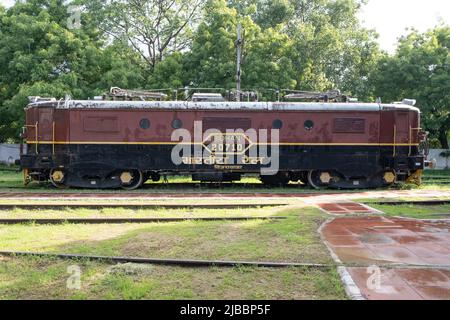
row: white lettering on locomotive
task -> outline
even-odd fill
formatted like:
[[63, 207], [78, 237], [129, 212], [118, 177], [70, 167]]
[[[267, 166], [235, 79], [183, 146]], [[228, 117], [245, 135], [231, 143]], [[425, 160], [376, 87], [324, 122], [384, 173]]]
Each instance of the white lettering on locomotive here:
[[171, 141], [178, 143], [172, 148], [171, 156], [172, 162], [176, 165], [222, 165], [215, 168], [233, 168], [242, 168], [242, 165], [258, 165], [262, 175], [274, 175], [278, 173], [279, 167], [279, 129], [270, 129], [270, 136], [267, 129], [256, 130], [252, 128], [246, 130], [240, 129], [228, 129], [224, 132], [217, 129], [211, 128], [204, 131], [202, 121], [194, 121], [194, 138], [189, 130], [182, 128], [173, 131], [171, 137]]

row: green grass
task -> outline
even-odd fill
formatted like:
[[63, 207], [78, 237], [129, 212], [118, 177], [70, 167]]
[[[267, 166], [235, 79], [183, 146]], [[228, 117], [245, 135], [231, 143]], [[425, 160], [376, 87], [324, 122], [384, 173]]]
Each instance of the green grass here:
[[385, 205], [371, 204], [371, 207], [375, 208], [383, 212], [389, 216], [393, 216], [408, 217], [422, 219], [431, 219], [450, 218], [450, 205], [440, 205], [426, 206], [406, 204], [402, 205]]
[[[4, 219], [13, 218], [33, 219], [44, 218], [120, 218], [144, 218], [148, 217], [157, 218], [171, 218], [169, 217], [180, 218], [223, 217], [260, 216], [262, 217], [275, 215], [280, 209], [280, 207], [267, 207], [261, 208], [256, 206], [255, 208], [223, 209], [157, 209], [153, 210], [141, 209], [137, 210], [122, 208], [108, 208], [96, 210], [88, 209], [74, 209], [52, 210], [25, 210], [21, 209], [7, 210], [0, 210], [0, 218]], [[0, 203], [6, 203], [1, 200]]]
[[[265, 207], [258, 215], [271, 214], [289, 216], [287, 220], [273, 221], [213, 222], [194, 222], [106, 225], [20, 225], [0, 226], [0, 250], [13, 250], [135, 256], [148, 257], [302, 262], [333, 263], [316, 229], [328, 218], [316, 208], [286, 209], [277, 212]], [[148, 266], [148, 272], [127, 273], [115, 270], [109, 264], [82, 261], [74, 262], [43, 258], [0, 258], [0, 299], [41, 299], [45, 298], [72, 299], [301, 299], [343, 299], [345, 295], [335, 270], [308, 270], [301, 268], [278, 269], [237, 267], [233, 268], [189, 268], [158, 266]], [[82, 268], [82, 289], [78, 291], [67, 290], [65, 283], [68, 276], [66, 269], [69, 264], [79, 264]], [[207, 212], [192, 213], [199, 216]]]
[[[10, 171], [10, 169], [0, 168], [0, 188], [8, 188], [15, 187], [13, 188], [23, 187], [22, 177], [22, 173], [20, 172], [14, 171]], [[4, 170], [8, 170], [9, 171], [4, 171]]]
[[446, 170], [426, 170], [424, 171], [423, 182], [425, 187], [428, 188], [435, 188], [440, 187], [440, 189], [444, 188], [448, 189], [450, 186], [450, 170], [448, 169]]
[[424, 173], [424, 177], [442, 176], [448, 176], [450, 179], [450, 169], [445, 169], [447, 170], [425, 170]]
[[123, 255], [149, 257], [248, 260], [313, 262], [331, 262], [329, 256], [316, 231], [327, 216], [314, 208], [290, 209], [280, 211], [278, 215], [289, 216], [284, 220], [218, 221], [214, 222], [194, 221], [163, 223], [135, 224], [81, 225], [74, 224], [54, 225], [14, 225], [0, 226], [0, 250], [15, 250], [76, 253], [107, 255]]
[[[66, 261], [38, 258], [8, 258], [0, 262], [0, 299], [7, 299], [347, 299], [336, 270], [308, 270], [301, 268], [271, 269], [267, 268], [219, 268], [215, 267], [205, 268], [191, 268], [167, 266], [145, 266], [146, 272], [136, 272], [131, 274], [127, 272], [115, 271], [115, 266], [97, 262], [79, 261]], [[68, 277], [67, 266], [77, 264], [81, 269], [81, 290], [68, 289], [66, 284]]]

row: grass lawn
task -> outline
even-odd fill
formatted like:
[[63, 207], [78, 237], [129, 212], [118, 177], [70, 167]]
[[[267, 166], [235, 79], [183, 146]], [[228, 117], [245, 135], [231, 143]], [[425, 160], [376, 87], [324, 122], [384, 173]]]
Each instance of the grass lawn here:
[[450, 169], [445, 169], [447, 170], [425, 170], [424, 172], [424, 176], [426, 177], [443, 176], [448, 176], [450, 179]]
[[450, 205], [434, 205], [430, 206], [416, 205], [407, 204], [401, 205], [386, 205], [370, 204], [370, 206], [379, 210], [383, 212], [389, 216], [395, 216], [408, 217], [422, 219], [433, 219], [450, 218]]
[[21, 172], [18, 172], [13, 169], [7, 168], [0, 166], [0, 189], [9, 188], [18, 188], [23, 187], [23, 180], [22, 178], [23, 176]]
[[[263, 203], [289, 203], [289, 207], [260, 207], [240, 209], [176, 209], [134, 210], [121, 208], [97, 210], [81, 209], [41, 210], [19, 210], [0, 211], [0, 218], [157, 217], [288, 216], [286, 220], [218, 221], [211, 222], [191, 221], [165, 223], [84, 225], [78, 224], [48, 225], [0, 225], [0, 250], [11, 250], [161, 258], [177, 258], [332, 263], [331, 258], [317, 231], [318, 227], [329, 217], [316, 208], [306, 207], [298, 198], [286, 199], [266, 198]], [[238, 267], [232, 268], [194, 268], [128, 264], [121, 265], [86, 261], [65, 261], [51, 258], [9, 257], [0, 257], [0, 299], [185, 299], [346, 299], [345, 293], [336, 270], [310, 270], [302, 268], [279, 269]], [[133, 192], [158, 193], [196, 191], [216, 193], [236, 192], [301, 193], [317, 191], [300, 187], [274, 188], [235, 186], [221, 188], [205, 187], [193, 187], [181, 188], [169, 185], [137, 190]], [[92, 190], [57, 190], [49, 188], [49, 184], [32, 184], [27, 188], [23, 188], [20, 173], [0, 170], [0, 191], [61, 193], [68, 192], [92, 193]], [[404, 216], [420, 218], [441, 218], [435, 214], [450, 213], [450, 206], [402, 206], [372, 205], [390, 216]], [[76, 264], [81, 268], [81, 290], [67, 289], [66, 282], [70, 275], [67, 271], [67, 267]], [[207, 203], [261, 203], [261, 199], [225, 199], [206, 197], [189, 201], [196, 204]], [[125, 199], [113, 201], [119, 203], [186, 203], [186, 199]], [[427, 184], [417, 189], [450, 190], [450, 186]], [[68, 203], [76, 200], [57, 200], [26, 200], [35, 203], [52, 201]], [[244, 182], [256, 184], [257, 178], [246, 178]], [[175, 178], [173, 182], [187, 182], [186, 178]], [[434, 173], [428, 176], [447, 175], [447, 172]], [[2, 199], [2, 203], [21, 202]], [[117, 190], [104, 190], [105, 193], [113, 193]], [[98, 202], [91, 199], [82, 202]]]
[[[102, 263], [83, 261], [66, 261], [37, 258], [7, 258], [0, 262], [0, 299], [7, 299], [346, 299], [338, 274], [335, 270], [324, 271], [295, 268], [279, 269], [238, 267], [232, 268], [193, 268], [127, 264], [114, 266]], [[81, 286], [79, 290], [67, 289], [66, 282], [70, 275], [67, 271], [68, 266], [76, 264], [81, 268]]]
[[[0, 250], [15, 250], [76, 253], [171, 258], [185, 258], [278, 261], [317, 262], [332, 262], [316, 231], [327, 216], [314, 208], [304, 208], [302, 209], [288, 209], [279, 211], [278, 215], [288, 216], [285, 220], [216, 221], [209, 222], [201, 221], [137, 224], [115, 224], [85, 225], [75, 224], [53, 225], [0, 225]], [[269, 214], [274, 213], [269, 209]]]
[[[333, 263], [316, 230], [328, 217], [315, 208], [290, 208], [275, 212], [273, 208], [261, 208], [257, 215], [281, 215], [290, 217], [281, 221], [199, 222], [193, 221], [170, 223], [99, 225], [20, 225], [0, 226], [0, 250], [15, 250], [151, 257], [210, 259], [309, 262]], [[113, 268], [109, 264], [81, 261], [77, 262], [83, 269], [81, 290], [73, 291], [66, 289], [65, 282], [68, 276], [65, 268], [75, 262], [50, 259], [49, 258], [3, 258], [0, 262], [0, 298], [102, 298], [138, 299], [142, 298], [161, 299], [181, 298], [186, 299], [222, 298], [229, 299], [340, 299], [346, 297], [335, 270], [308, 270], [300, 268], [277, 269], [261, 268], [191, 268], [156, 266], [145, 266], [136, 272]], [[206, 213], [193, 211], [191, 215], [200, 216]], [[249, 213], [240, 212], [235, 215]]]
[[[34, 219], [43, 218], [144, 218], [148, 217], [161, 218], [167, 218], [171, 217], [175, 218], [228, 217], [256, 216], [263, 217], [275, 215], [279, 215], [280, 207], [266, 207], [262, 208], [255, 206], [255, 208], [221, 209], [202, 209], [198, 208], [194, 209], [163, 209], [163, 208], [151, 210], [143, 209], [136, 210], [123, 208], [107, 208], [99, 210], [85, 209], [42, 210], [26, 210], [22, 209], [4, 210], [0, 210], [0, 218], [4, 219], [13, 218], [36, 218]], [[6, 201], [0, 201], [0, 203], [6, 203]]]

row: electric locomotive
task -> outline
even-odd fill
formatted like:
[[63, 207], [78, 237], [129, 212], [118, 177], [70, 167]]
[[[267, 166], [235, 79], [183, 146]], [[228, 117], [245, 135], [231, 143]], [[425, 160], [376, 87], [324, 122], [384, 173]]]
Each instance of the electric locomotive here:
[[[168, 100], [166, 95], [154, 92], [125, 91], [114, 87], [111, 95], [89, 100], [61, 100], [33, 97], [31, 103], [25, 108], [26, 120], [23, 136], [26, 146], [23, 150], [20, 161], [26, 183], [33, 181], [49, 181], [56, 187], [105, 188], [136, 189], [148, 180], [158, 181], [162, 175], [191, 175], [194, 181], [211, 182], [238, 181], [246, 174], [258, 175], [263, 183], [282, 185], [292, 182], [317, 188], [353, 189], [386, 187], [398, 182], [420, 183], [421, 172], [429, 163], [420, 145], [426, 141], [426, 134], [420, 127], [420, 111], [411, 99], [396, 103], [361, 103], [333, 93], [323, 94], [298, 92], [286, 96], [286, 101], [262, 102], [248, 96], [246, 101], [227, 101], [222, 95], [198, 93], [188, 100]], [[312, 97], [315, 101], [297, 101]]]

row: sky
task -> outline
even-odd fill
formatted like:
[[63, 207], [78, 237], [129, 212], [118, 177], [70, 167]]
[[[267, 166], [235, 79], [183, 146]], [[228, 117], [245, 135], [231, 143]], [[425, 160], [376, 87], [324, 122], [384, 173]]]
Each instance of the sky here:
[[407, 34], [406, 28], [413, 27], [421, 32], [423, 32], [435, 26], [441, 21], [450, 25], [450, 0], [369, 0], [369, 2], [363, 9], [359, 17], [365, 27], [376, 30], [379, 35], [379, 42], [382, 49], [391, 53], [395, 52], [397, 39], [401, 36]]
[[[359, 15], [359, 17], [364, 27], [376, 30], [379, 35], [379, 42], [382, 49], [391, 53], [395, 52], [396, 44], [398, 38], [407, 33], [406, 28], [414, 28], [422, 32], [434, 27], [441, 21], [450, 24], [450, 0], [370, 0]], [[15, 0], [0, 0], [0, 3], [5, 6], [9, 6], [13, 4]]]

